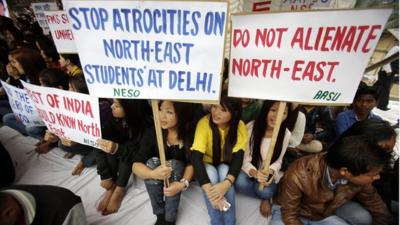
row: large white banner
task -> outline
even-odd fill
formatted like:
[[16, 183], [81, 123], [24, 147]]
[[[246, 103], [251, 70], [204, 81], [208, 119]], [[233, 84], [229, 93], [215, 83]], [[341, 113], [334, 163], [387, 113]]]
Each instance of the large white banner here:
[[31, 3], [31, 6], [35, 15], [36, 19], [43, 30], [43, 32], [45, 35], [49, 34], [50, 30], [45, 17], [44, 11], [53, 11], [58, 10], [57, 4], [54, 2], [42, 2], [38, 3]]
[[45, 11], [44, 13], [54, 42], [59, 53], [77, 53], [74, 39], [72, 31], [67, 14], [63, 11]]
[[221, 73], [223, 62], [224, 40], [227, 17], [227, 2], [200, 2], [192, 1], [185, 3], [181, 1], [65, 1], [65, 7], [69, 17], [86, 80], [91, 95], [100, 97], [129, 98], [166, 99], [215, 100], [219, 100]]
[[89, 95], [52, 88], [38, 86], [22, 82], [29, 96], [35, 104], [40, 116], [45, 123], [49, 131], [60, 137], [79, 143], [95, 147], [97, 147], [96, 141], [101, 137], [101, 130], [99, 110], [98, 98]]
[[229, 96], [239, 97], [326, 104], [333, 103], [340, 104], [351, 103], [366, 66], [373, 52], [391, 12], [391, 9], [372, 9], [368, 10], [348, 10], [275, 13], [252, 15], [236, 15], [232, 17], [232, 34], [229, 85]]
[[4, 82], [0, 80], [2, 86], [8, 97], [9, 102], [12, 110], [14, 114], [24, 125], [28, 127], [35, 126], [44, 126], [44, 123], [39, 116], [38, 112], [34, 104], [27, 94], [26, 90], [17, 88]]

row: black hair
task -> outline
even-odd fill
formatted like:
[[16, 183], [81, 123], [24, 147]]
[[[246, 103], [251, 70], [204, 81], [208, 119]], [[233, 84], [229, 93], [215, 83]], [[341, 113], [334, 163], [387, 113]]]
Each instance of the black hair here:
[[43, 69], [39, 74], [39, 79], [43, 84], [44, 86], [49, 87], [58, 88], [61, 86], [63, 90], [68, 90], [68, 85], [69, 79], [68, 75], [64, 72], [58, 69]]
[[14, 45], [9, 47], [15, 48], [21, 45], [23, 41], [23, 35], [21, 31], [15, 26], [13, 21], [9, 18], [4, 16], [0, 16], [0, 33], [1, 31], [4, 35], [7, 30], [14, 38], [12, 45]]
[[55, 45], [53, 41], [45, 36], [41, 36], [36, 38], [36, 42], [39, 48], [39, 50], [42, 50], [47, 57], [51, 58], [52, 62], [58, 62], [59, 58], [59, 55]]
[[382, 166], [384, 165], [389, 157], [389, 154], [384, 151], [376, 144], [372, 144], [368, 141], [368, 137], [364, 135], [341, 137], [330, 147], [328, 152], [325, 157], [328, 165], [330, 167], [338, 170], [342, 168], [347, 168], [350, 173], [355, 176], [358, 176], [362, 174], [368, 173], [371, 169]]
[[357, 90], [355, 95], [354, 100], [355, 101], [360, 97], [363, 95], [372, 95], [375, 100], [379, 99], [378, 98], [378, 94], [376, 88], [374, 87], [369, 86], [362, 82], [361, 82]]
[[70, 85], [74, 87], [75, 88], [77, 92], [85, 94], [89, 94], [89, 91], [83, 73], [79, 73], [74, 76], [70, 77], [69, 80]]
[[[252, 164], [258, 168], [259, 168], [262, 157], [261, 154], [261, 143], [263, 139], [265, 132], [267, 128], [267, 124], [266, 119], [271, 108], [277, 101], [265, 100], [263, 103], [262, 107], [258, 116], [254, 122], [251, 136], [249, 140], [249, 144], [252, 157]], [[274, 151], [270, 162], [275, 162], [279, 157], [282, 150], [283, 141], [285, 136], [288, 122], [291, 117], [291, 103], [287, 103], [288, 113], [286, 119], [282, 121], [280, 128], [275, 146], [273, 151]]]
[[[190, 159], [190, 147], [193, 142], [194, 134], [194, 129], [192, 121], [193, 121], [193, 115], [194, 114], [190, 113], [192, 108], [193, 107], [191, 103], [175, 102], [171, 101], [175, 111], [177, 119], [177, 133], [178, 137], [177, 138], [182, 141], [187, 159]], [[167, 139], [168, 131], [163, 129], [162, 131], [163, 135], [164, 147], [167, 143]], [[165, 101], [159, 101], [158, 106], [160, 110], [161, 104]]]
[[79, 58], [78, 54], [69, 54], [61, 53], [60, 56], [65, 59], [70, 61], [73, 65], [75, 65], [79, 67], [81, 67], [80, 59]]
[[378, 142], [391, 139], [392, 138], [397, 136], [397, 135], [393, 127], [386, 121], [374, 120], [370, 119], [366, 119], [366, 120], [356, 122], [348, 129], [343, 133], [342, 133], [340, 137], [345, 137], [349, 136], [362, 135], [366, 136], [368, 141], [372, 144], [378, 144]]
[[139, 99], [118, 99], [118, 100], [120, 104], [123, 108], [125, 113], [125, 120], [129, 127], [135, 133], [141, 133], [145, 128], [150, 126], [152, 123], [152, 111], [150, 106], [147, 100]]
[[32, 84], [39, 85], [39, 81], [38, 76], [39, 72], [40, 72], [47, 67], [46, 66], [44, 59], [36, 49], [34, 49], [26, 47], [22, 47], [14, 50], [9, 53], [9, 56], [12, 56], [22, 67], [26, 76]]
[[[237, 141], [237, 133], [242, 112], [242, 108], [239, 99], [231, 98], [222, 93], [220, 105], [225, 109], [231, 113], [231, 119], [229, 122], [229, 130], [225, 138], [225, 143], [223, 147], [224, 157], [224, 161], [230, 162], [232, 158], [232, 151]], [[213, 144], [212, 142], [213, 156], [213, 164], [216, 165], [220, 163], [221, 159], [221, 143], [220, 134], [219, 130], [217, 126], [212, 120], [211, 115], [210, 116], [209, 124], [212, 131], [212, 136]]]

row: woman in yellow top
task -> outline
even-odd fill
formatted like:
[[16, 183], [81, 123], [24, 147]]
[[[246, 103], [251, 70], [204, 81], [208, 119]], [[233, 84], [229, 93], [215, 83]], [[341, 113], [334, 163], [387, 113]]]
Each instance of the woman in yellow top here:
[[81, 68], [80, 60], [78, 54], [60, 54], [59, 64], [60, 64], [61, 69], [65, 70], [65, 71], [70, 77], [74, 77], [75, 76], [83, 73], [82, 69]]
[[203, 117], [197, 124], [195, 135], [194, 142], [191, 148], [192, 152], [192, 162], [196, 177], [202, 187], [208, 212], [210, 216], [212, 225], [235, 225], [236, 220], [235, 213], [235, 191], [233, 185], [240, 171], [243, 161], [244, 151], [248, 137], [247, 130], [244, 123], [240, 120], [241, 116], [241, 108], [240, 101], [226, 96], [222, 96], [220, 105], [213, 105], [210, 114]]

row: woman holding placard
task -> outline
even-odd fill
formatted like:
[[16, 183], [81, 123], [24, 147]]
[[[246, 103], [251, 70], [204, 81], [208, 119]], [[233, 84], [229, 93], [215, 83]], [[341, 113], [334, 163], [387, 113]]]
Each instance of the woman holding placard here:
[[[159, 106], [160, 124], [162, 131], [165, 149], [165, 154], [167, 162], [167, 166], [161, 165], [157, 148], [141, 148], [137, 155], [136, 160], [133, 165], [133, 172], [139, 177], [145, 179], [145, 183], [151, 202], [153, 212], [157, 217], [156, 225], [167, 224], [175, 224], [180, 198], [181, 192], [186, 190], [193, 175], [193, 168], [190, 161], [190, 147], [193, 141], [194, 128], [191, 124], [193, 114], [190, 111], [193, 105], [185, 103], [166, 101], [160, 101]], [[169, 179], [169, 186], [165, 188], [163, 180]]]
[[[236, 190], [239, 192], [249, 196], [261, 199], [260, 208], [260, 212], [265, 218], [271, 214], [271, 205], [270, 200], [276, 192], [277, 186], [279, 179], [279, 173], [282, 164], [282, 160], [287, 148], [291, 134], [287, 128], [287, 124], [290, 112], [290, 103], [286, 105], [279, 132], [276, 143], [274, 148], [270, 166], [269, 167], [269, 174], [263, 173], [261, 166], [268, 153], [269, 147], [277, 116], [279, 106], [279, 102], [275, 101], [266, 100], [263, 104], [260, 112], [256, 120], [252, 121], [247, 124], [247, 129], [250, 135], [251, 134], [247, 148], [245, 152], [242, 170], [237, 179], [235, 186]], [[259, 191], [259, 185], [261, 184], [265, 185], [263, 189]]]
[[151, 116], [151, 108], [146, 100], [126, 99], [114, 99], [111, 107], [113, 116], [116, 121], [104, 121], [102, 122], [115, 124], [111, 131], [106, 132], [111, 135], [108, 140], [102, 138], [97, 141], [98, 147], [103, 151], [99, 151], [96, 158], [98, 174], [101, 176], [101, 186], [106, 189], [105, 196], [98, 205], [98, 209], [104, 216], [118, 211], [122, 202], [125, 192], [125, 188], [131, 175], [131, 171], [132, 163], [139, 148], [141, 146], [145, 131], [150, 128], [153, 129], [153, 122]]
[[248, 136], [245, 124], [240, 120], [241, 116], [241, 106], [239, 100], [227, 97], [223, 94], [219, 105], [212, 105], [210, 114], [205, 116], [198, 122], [195, 134], [194, 142], [191, 148], [192, 152], [192, 161], [196, 177], [202, 187], [208, 212], [210, 216], [212, 225], [234, 225], [236, 221], [235, 210], [235, 191], [233, 185], [240, 171], [242, 165], [245, 148]]
[[[59, 136], [60, 140], [58, 146], [66, 152], [68, 153], [63, 157], [68, 158], [72, 158], [76, 153], [82, 155], [82, 157], [78, 164], [74, 168], [71, 175], [80, 175], [85, 168], [89, 167], [94, 164], [95, 164], [96, 160], [96, 151], [91, 146], [80, 144], [64, 138], [60, 137]], [[85, 80], [84, 76], [85, 75], [82, 74], [69, 78], [69, 91], [74, 92], [85, 94], [89, 94], [89, 92]]]

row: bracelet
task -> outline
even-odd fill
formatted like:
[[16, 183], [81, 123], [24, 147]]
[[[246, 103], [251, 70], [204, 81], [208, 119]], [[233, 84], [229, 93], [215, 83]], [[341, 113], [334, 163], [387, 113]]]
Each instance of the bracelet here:
[[180, 183], [183, 183], [185, 187], [184, 187], [183, 191], [187, 190], [189, 186], [189, 181], [187, 179], [183, 178], [180, 180]]
[[233, 186], [233, 181], [227, 177], [223, 180], [225, 181], [226, 180], [231, 184], [229, 185]]

